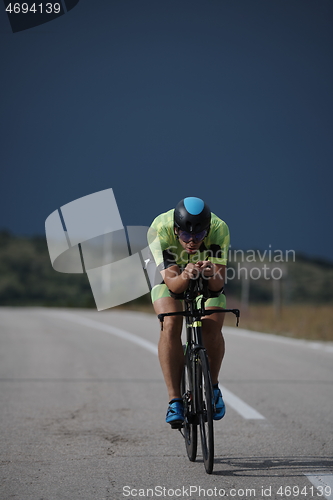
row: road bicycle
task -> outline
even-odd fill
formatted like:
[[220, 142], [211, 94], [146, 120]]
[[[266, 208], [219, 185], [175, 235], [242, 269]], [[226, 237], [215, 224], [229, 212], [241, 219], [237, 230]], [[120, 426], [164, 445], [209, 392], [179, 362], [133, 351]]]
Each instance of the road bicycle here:
[[185, 440], [187, 454], [190, 461], [195, 461], [197, 454], [197, 431], [199, 426], [203, 460], [206, 472], [211, 475], [214, 464], [214, 440], [213, 417], [215, 410], [215, 403], [207, 353], [202, 340], [202, 318], [215, 313], [234, 313], [237, 319], [235, 323], [238, 327], [240, 313], [239, 309], [205, 309], [205, 302], [214, 294], [208, 288], [207, 280], [202, 275], [197, 278], [191, 280], [188, 289], [181, 297], [184, 301], [185, 306], [183, 311], [170, 313], [158, 314], [162, 329], [164, 317], [181, 315], [185, 317], [186, 325], [186, 342], [184, 346], [184, 369], [181, 382], [181, 391], [184, 407], [184, 415], [185, 419], [183, 424], [175, 424], [172, 428], [178, 428]]

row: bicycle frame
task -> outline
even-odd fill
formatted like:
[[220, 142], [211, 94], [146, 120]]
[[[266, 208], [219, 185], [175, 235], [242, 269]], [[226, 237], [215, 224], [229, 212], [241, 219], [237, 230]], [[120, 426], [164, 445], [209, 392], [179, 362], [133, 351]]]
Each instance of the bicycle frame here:
[[[210, 296], [207, 280], [202, 275], [197, 279], [191, 280], [184, 297], [185, 305], [185, 310], [178, 312], [158, 314], [162, 331], [164, 318], [168, 316], [184, 316], [186, 321], [186, 343], [184, 347], [185, 365], [182, 380], [182, 395], [184, 403], [185, 424], [175, 426], [182, 434], [185, 440], [186, 449], [190, 461], [195, 461], [197, 449], [197, 425], [200, 425], [200, 432], [204, 464], [207, 473], [211, 473], [213, 469], [214, 457], [213, 412], [215, 412], [215, 405], [207, 353], [203, 345], [201, 327], [202, 329], [202, 318], [216, 313], [232, 312], [237, 318], [236, 325], [238, 326], [240, 313], [238, 309], [205, 309], [205, 302]], [[198, 295], [203, 295], [198, 306]], [[187, 372], [187, 383], [185, 380]]]
[[[185, 317], [186, 323], [186, 349], [190, 349], [193, 354], [201, 349], [205, 350], [203, 345], [201, 332], [202, 322], [202, 318], [216, 313], [233, 313], [236, 317], [236, 327], [239, 323], [240, 312], [239, 309], [205, 309], [205, 302], [210, 296], [210, 292], [208, 288], [208, 281], [203, 276], [199, 276], [199, 278], [190, 280], [190, 283], [184, 297], [185, 305], [185, 310], [177, 312], [159, 314], [158, 317], [161, 323], [161, 328], [163, 331], [163, 322], [165, 317], [172, 316], [181, 316]], [[197, 306], [197, 296], [202, 295], [199, 309]], [[186, 355], [186, 350], [183, 354]]]

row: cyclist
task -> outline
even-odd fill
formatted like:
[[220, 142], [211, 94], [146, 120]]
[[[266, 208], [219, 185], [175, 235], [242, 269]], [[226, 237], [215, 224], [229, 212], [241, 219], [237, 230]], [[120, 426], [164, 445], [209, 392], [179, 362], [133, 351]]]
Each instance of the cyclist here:
[[[208, 280], [208, 286], [212, 296], [206, 303], [206, 309], [226, 308], [226, 299], [223, 292], [225, 272], [230, 238], [227, 224], [211, 212], [205, 201], [195, 197], [187, 197], [179, 202], [175, 208], [156, 217], [151, 226], [158, 236], [150, 246], [154, 259], [163, 279], [162, 283], [154, 286], [151, 293], [155, 314], [182, 311], [182, 303], [179, 299], [187, 288], [190, 280], [200, 273]], [[164, 319], [163, 331], [161, 330], [158, 348], [159, 359], [169, 396], [169, 404], [165, 421], [170, 424], [184, 421], [183, 406], [180, 390], [180, 385], [184, 362], [184, 358], [181, 339], [182, 323], [182, 316], [171, 316]], [[224, 339], [222, 333], [224, 314], [216, 313], [202, 319], [203, 342], [208, 354], [213, 385], [216, 410], [213, 418], [219, 421], [225, 414], [225, 407], [221, 392], [218, 386], [218, 377], [225, 350]]]

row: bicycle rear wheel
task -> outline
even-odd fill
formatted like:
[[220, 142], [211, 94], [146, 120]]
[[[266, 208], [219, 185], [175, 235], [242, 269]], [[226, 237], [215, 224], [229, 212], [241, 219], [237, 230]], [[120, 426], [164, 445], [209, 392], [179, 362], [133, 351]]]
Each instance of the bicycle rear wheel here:
[[213, 418], [213, 394], [209, 366], [207, 356], [205, 351], [201, 350], [198, 357], [197, 370], [198, 389], [197, 400], [199, 416], [200, 435], [201, 439], [202, 450], [204, 465], [207, 473], [211, 474], [213, 469], [214, 461], [214, 441]]
[[193, 386], [191, 366], [191, 362], [188, 350], [186, 350], [186, 346], [184, 346], [185, 358], [184, 369], [181, 382], [181, 390], [184, 406], [184, 435], [187, 454], [190, 461], [195, 461], [197, 453], [197, 427], [196, 418], [193, 414]]

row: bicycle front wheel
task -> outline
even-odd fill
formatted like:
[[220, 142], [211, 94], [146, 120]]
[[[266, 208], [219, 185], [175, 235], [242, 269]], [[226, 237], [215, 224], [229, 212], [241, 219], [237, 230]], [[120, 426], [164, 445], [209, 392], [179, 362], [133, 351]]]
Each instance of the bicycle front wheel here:
[[193, 404], [194, 402], [192, 373], [191, 362], [188, 350], [187, 351], [184, 345], [185, 357], [184, 369], [181, 382], [181, 393], [183, 398], [184, 408], [184, 415], [185, 419], [184, 424], [184, 431], [185, 445], [188, 457], [190, 461], [195, 461], [197, 453], [197, 425]]
[[213, 393], [208, 361], [206, 352], [201, 350], [198, 357], [197, 370], [198, 381], [197, 390], [198, 390], [197, 399], [199, 418], [200, 433], [203, 458], [205, 469], [208, 474], [212, 473], [214, 462], [214, 441], [213, 418]]

